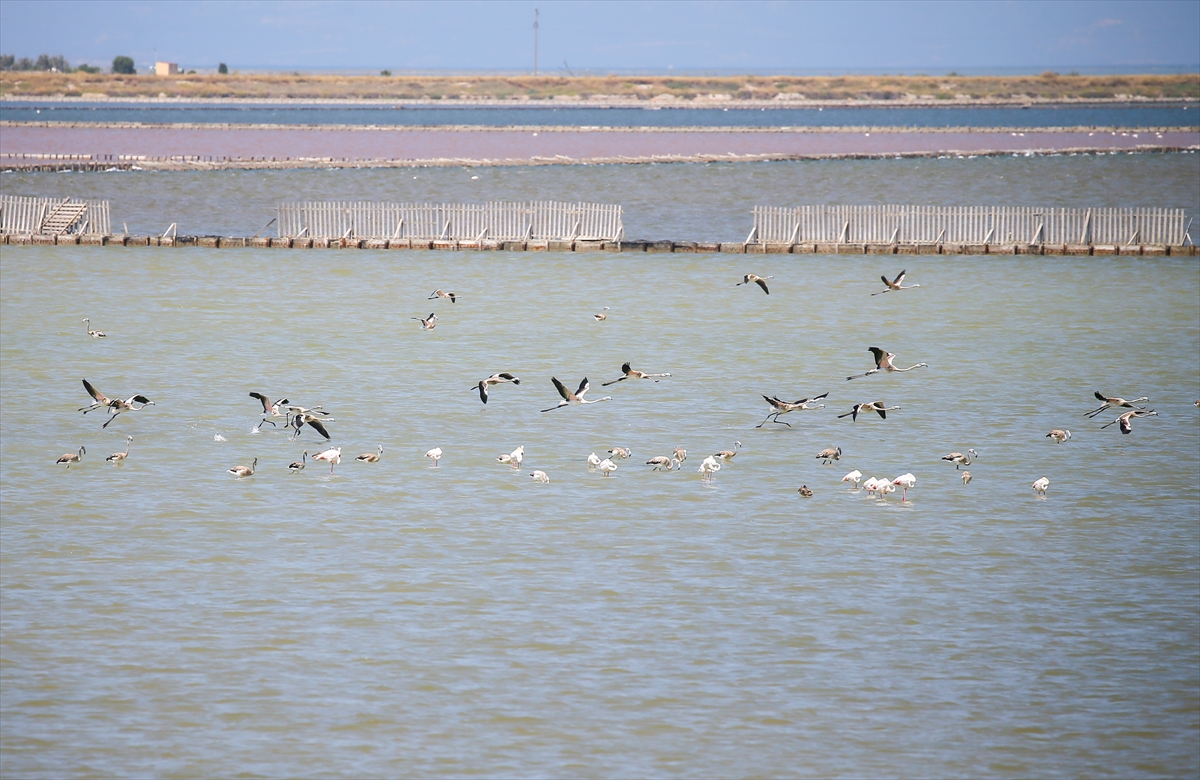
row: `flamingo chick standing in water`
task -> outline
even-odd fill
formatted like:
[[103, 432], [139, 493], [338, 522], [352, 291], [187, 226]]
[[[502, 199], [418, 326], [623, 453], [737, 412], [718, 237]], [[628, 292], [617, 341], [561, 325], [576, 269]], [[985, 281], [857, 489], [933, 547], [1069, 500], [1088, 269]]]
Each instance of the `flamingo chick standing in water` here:
[[257, 462], [257, 458], [255, 458], [251, 466], [238, 465], [227, 470], [228, 473], [234, 474], [236, 478], [241, 478], [251, 476], [255, 473]]
[[81, 321], [85, 324], [85, 328], [88, 335], [93, 338], [106, 338], [106, 334], [102, 331], [90, 329], [90, 318], [85, 318]]
[[337, 447], [326, 450], [313, 456], [314, 460], [322, 460], [330, 463], [330, 474], [333, 474], [334, 466], [340, 464], [342, 447]]
[[956, 451], [949, 453], [941, 458], [942, 460], [955, 463], [957, 471], [962, 466], [969, 466], [973, 462], [973, 458], [978, 457], [978, 453], [972, 447], [966, 454]]
[[66, 469], [69, 470], [71, 464], [81, 462], [82, 456], [86, 453], [86, 449], [82, 445], [76, 453], [67, 453], [61, 456], [57, 459], [56, 464], [66, 464]]
[[133, 439], [132, 435], [127, 435], [127, 449], [123, 452], [115, 452], [106, 457], [106, 461], [113, 462], [115, 466], [122, 464], [128, 456], [131, 443]]
[[1032, 483], [1032, 488], [1039, 496], [1044, 497], [1046, 494], [1047, 489], [1049, 485], [1049, 480], [1045, 476]]
[[524, 446], [521, 445], [508, 454], [497, 456], [496, 460], [501, 463], [505, 463], [510, 464], [513, 469], [519, 469], [523, 460], [524, 454]]
[[961, 474], [962, 483], [965, 485], [970, 483], [972, 479], [972, 475], [970, 471], [963, 470]]
[[536, 470], [529, 475], [534, 481], [543, 483], [547, 483], [550, 481], [547, 473], [541, 470]]
[[306, 461], [308, 456], [307, 449], [303, 453], [301, 461], [294, 461], [287, 467], [291, 473], [295, 473], [304, 469], [306, 465]]

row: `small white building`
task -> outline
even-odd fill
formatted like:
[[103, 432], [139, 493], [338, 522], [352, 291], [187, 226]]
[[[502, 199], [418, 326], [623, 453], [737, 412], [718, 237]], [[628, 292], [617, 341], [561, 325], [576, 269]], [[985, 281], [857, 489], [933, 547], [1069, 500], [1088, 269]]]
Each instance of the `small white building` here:
[[158, 76], [168, 76], [181, 74], [178, 63], [164, 62], [155, 62], [155, 74]]

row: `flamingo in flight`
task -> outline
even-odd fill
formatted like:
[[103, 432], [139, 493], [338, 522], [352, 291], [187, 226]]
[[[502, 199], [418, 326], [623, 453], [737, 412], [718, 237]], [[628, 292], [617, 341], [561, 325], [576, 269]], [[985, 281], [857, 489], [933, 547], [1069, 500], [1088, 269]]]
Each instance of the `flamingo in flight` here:
[[907, 286], [902, 286], [902, 282], [906, 275], [906, 270], [902, 270], [891, 282], [885, 275], [881, 277], [886, 289], [872, 294], [872, 296], [892, 291], [897, 291], [907, 289], [920, 288], [919, 284]]
[[613, 399], [609, 396], [593, 400], [585, 400], [584, 396], [590, 387], [589, 381], [585, 376], [574, 393], [569, 390], [556, 378], [552, 376], [552, 382], [563, 399], [555, 406], [540, 411], [547, 412], [570, 405], [577, 405], [592, 404]]
[[[102, 425], [102, 429], [106, 427], [123, 412], [136, 410], [155, 404], [143, 395], [138, 394], [124, 400], [117, 398], [108, 398], [95, 389], [87, 380], [83, 378], [82, 382], [85, 389], [94, 400], [93, 405], [77, 409], [85, 414], [99, 408], [109, 408], [111, 417]], [[135, 407], [134, 402], [142, 405]]]
[[624, 375], [618, 379], [602, 383], [602, 386], [609, 386], [628, 379], [653, 379], [658, 382], [659, 378], [670, 377], [671, 373], [664, 373], [652, 374], [633, 369], [628, 361], [622, 365], [622, 371]]
[[452, 303], [455, 303], [457, 296], [453, 291], [447, 292], [437, 288], [426, 300], [446, 299], [446, 298], [450, 299]]
[[797, 410], [808, 410], [824, 408], [824, 404], [813, 406], [809, 404], [827, 398], [828, 392], [819, 395], [790, 402], [781, 400], [777, 397], [762, 396], [774, 410], [755, 428], [760, 428], [769, 421], [786, 425], [791, 428], [790, 423], [779, 421], [778, 416]]
[[1109, 408], [1136, 408], [1143, 409], [1146, 407], [1134, 407], [1138, 403], [1149, 400], [1148, 396], [1129, 400], [1118, 397], [1108, 397], [1097, 391], [1093, 394], [1097, 399], [1103, 402], [1101, 406], [1086, 413], [1085, 416], [1093, 418]]
[[754, 274], [747, 274], [743, 276], [743, 281], [736, 284], [735, 286], [739, 286], [752, 283], [757, 284], [766, 294], [770, 295], [766, 280], [774, 278], [773, 276], [761, 277]]
[[478, 390], [482, 403], [487, 404], [489, 396], [488, 389], [489, 386], [507, 383], [520, 384], [520, 379], [512, 374], [507, 372], [493, 374], [484, 380], [480, 380], [474, 389]]
[[869, 376], [882, 371], [890, 373], [893, 372], [906, 372], [919, 368], [928, 366], [928, 364], [923, 362], [914, 365], [907, 368], [899, 368], [895, 366], [893, 361], [896, 355], [878, 347], [869, 347], [868, 349], [873, 355], [877, 367], [862, 374], [847, 377], [848, 380]]
[[1100, 427], [1103, 429], [1115, 424], [1119, 424], [1119, 428], [1122, 434], [1128, 434], [1132, 432], [1132, 426], [1131, 419], [1152, 416], [1157, 416], [1157, 412], [1152, 410], [1140, 409], [1136, 409], [1120, 415], [1120, 416], [1111, 422]]
[[864, 413], [874, 411], [878, 413], [881, 418], [886, 419], [886, 411], [900, 410], [900, 406], [886, 407], [882, 401], [875, 401], [875, 402], [855, 404], [851, 411], [837, 416], [839, 419], [850, 416], [854, 422], [860, 412]]

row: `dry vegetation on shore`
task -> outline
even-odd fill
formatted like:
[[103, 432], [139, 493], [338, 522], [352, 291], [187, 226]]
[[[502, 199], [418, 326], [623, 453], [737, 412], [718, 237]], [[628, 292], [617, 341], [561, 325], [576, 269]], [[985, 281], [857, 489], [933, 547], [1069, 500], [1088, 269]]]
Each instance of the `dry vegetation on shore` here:
[[924, 102], [957, 101], [1017, 102], [1080, 100], [1200, 100], [1200, 76], [1194, 74], [1172, 75], [1065, 75], [1051, 72], [1030, 76], [963, 77], [959, 76], [719, 77], [545, 76], [363, 76], [280, 74], [181, 75], [169, 76], [8, 71], [0, 74], [0, 96], [101, 98], [108, 97], [265, 99], [464, 100], [584, 100], [600, 102], [654, 101], [674, 105], [753, 100], [773, 103], [844, 101]]

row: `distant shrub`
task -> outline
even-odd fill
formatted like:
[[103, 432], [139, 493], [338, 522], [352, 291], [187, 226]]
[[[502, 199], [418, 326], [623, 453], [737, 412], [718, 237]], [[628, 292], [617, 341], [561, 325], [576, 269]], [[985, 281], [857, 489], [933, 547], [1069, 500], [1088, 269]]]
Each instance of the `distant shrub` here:
[[380, 75], [384, 77], [390, 77], [393, 73], [389, 70], [380, 70]]
[[123, 55], [119, 55], [112, 61], [112, 73], [117, 74], [122, 74], [131, 75], [136, 74], [136, 70], [134, 66], [134, 62], [132, 58]]
[[221, 62], [218, 66], [218, 74], [228, 74], [228, 68], [225, 62]]
[[89, 65], [85, 63], [78, 66], [77, 71], [84, 73], [98, 73], [102, 70], [98, 67]]

